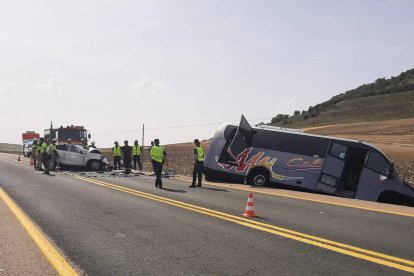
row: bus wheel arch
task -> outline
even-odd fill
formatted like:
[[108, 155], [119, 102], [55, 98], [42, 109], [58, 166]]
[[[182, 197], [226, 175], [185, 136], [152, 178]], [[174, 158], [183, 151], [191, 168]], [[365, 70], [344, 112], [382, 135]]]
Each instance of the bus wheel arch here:
[[380, 194], [377, 201], [383, 203], [395, 204], [402, 205], [410, 206], [414, 206], [414, 198], [412, 198], [406, 195], [390, 190], [385, 190], [380, 193]]
[[267, 186], [269, 183], [270, 178], [270, 174], [269, 170], [263, 167], [254, 167], [249, 173], [247, 179], [247, 181], [250, 185], [255, 186]]

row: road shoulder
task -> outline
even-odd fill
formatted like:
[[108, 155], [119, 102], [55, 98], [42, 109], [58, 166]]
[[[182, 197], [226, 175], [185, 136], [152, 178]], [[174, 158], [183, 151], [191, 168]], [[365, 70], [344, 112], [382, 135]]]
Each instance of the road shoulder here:
[[0, 199], [0, 262], [0, 275], [57, 275], [57, 273], [34, 243], [20, 223], [2, 199]]

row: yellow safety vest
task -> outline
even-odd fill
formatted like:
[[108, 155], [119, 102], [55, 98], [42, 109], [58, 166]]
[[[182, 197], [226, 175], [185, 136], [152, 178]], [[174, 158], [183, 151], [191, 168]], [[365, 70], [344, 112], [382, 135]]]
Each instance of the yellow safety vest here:
[[204, 159], [204, 152], [202, 147], [195, 147], [197, 154], [197, 160], [199, 161], [203, 161]]
[[132, 153], [135, 157], [135, 155], [140, 155], [141, 151], [141, 149], [139, 145], [137, 146], [134, 145], [132, 148]]
[[47, 149], [47, 145], [45, 142], [41, 144], [40, 145], [38, 148], [41, 154]]
[[162, 163], [164, 158], [164, 148], [160, 146], [152, 146], [151, 151], [151, 159], [157, 162]]
[[48, 149], [46, 150], [48, 150], [48, 154], [53, 154], [56, 150], [56, 145], [50, 144]]
[[121, 156], [121, 148], [118, 144], [118, 146], [114, 146], [113, 149], [114, 156]]

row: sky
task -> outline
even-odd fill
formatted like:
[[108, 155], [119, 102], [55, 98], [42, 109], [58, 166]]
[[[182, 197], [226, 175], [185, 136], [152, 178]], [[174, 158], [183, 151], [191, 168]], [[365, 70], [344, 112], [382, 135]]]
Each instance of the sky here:
[[211, 138], [219, 124], [226, 122], [238, 122], [242, 113], [252, 123], [267, 122], [278, 113], [289, 114], [327, 100], [333, 96], [382, 77], [389, 78], [414, 67], [414, 0], [317, 1], [240, 0], [200, 1], [157, 0], [139, 1], [18, 1], [0, 1], [0, 142], [20, 144], [22, 131], [32, 130], [42, 133], [53, 122], [54, 126], [83, 125], [89, 130], [98, 147], [109, 147], [116, 141], [141, 139], [143, 123], [145, 126], [145, 144], [157, 137], [164, 144]]

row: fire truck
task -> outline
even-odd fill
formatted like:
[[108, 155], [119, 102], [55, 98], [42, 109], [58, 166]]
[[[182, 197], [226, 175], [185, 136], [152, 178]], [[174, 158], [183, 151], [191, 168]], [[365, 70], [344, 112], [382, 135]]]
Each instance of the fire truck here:
[[34, 131], [27, 131], [24, 133], [22, 133], [23, 153], [24, 156], [26, 157], [30, 157], [32, 153], [32, 149], [31, 146], [34, 140], [38, 140], [40, 137], [40, 135]]
[[73, 144], [81, 144], [84, 140], [86, 143], [91, 136], [88, 130], [85, 129], [84, 126], [79, 126], [73, 125], [67, 126], [65, 127], [61, 126], [58, 128], [53, 128], [53, 124], [51, 122], [51, 126], [49, 129], [45, 129], [44, 132], [44, 137], [46, 141], [50, 141], [53, 139], [57, 139], [58, 143], [64, 143], [68, 141], [69, 139], [71, 140]]

